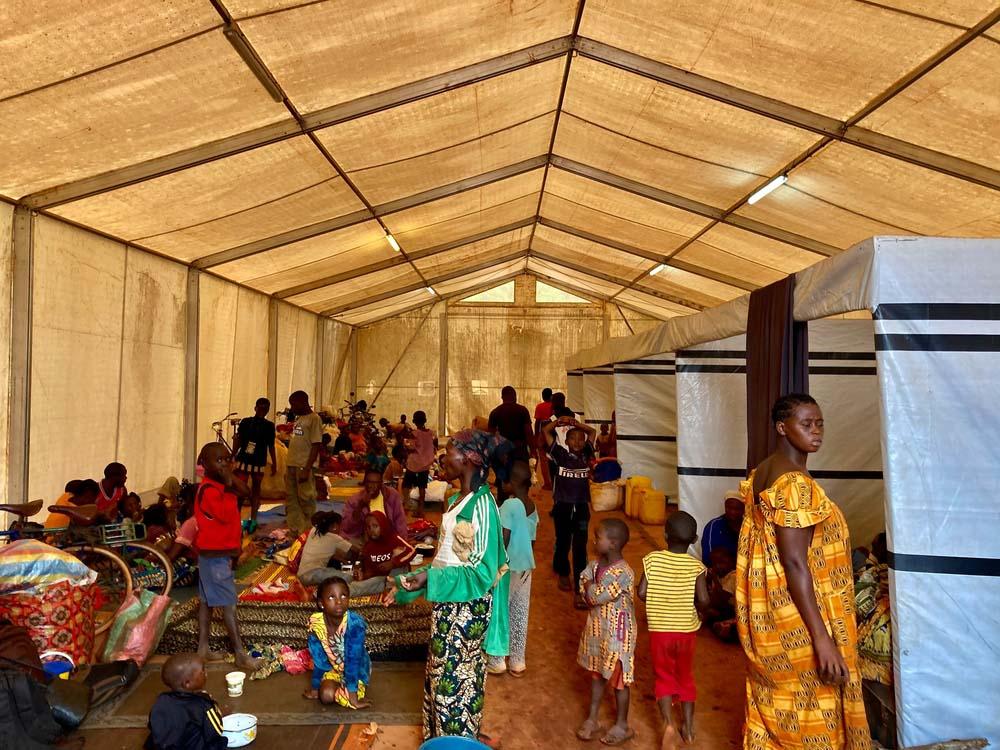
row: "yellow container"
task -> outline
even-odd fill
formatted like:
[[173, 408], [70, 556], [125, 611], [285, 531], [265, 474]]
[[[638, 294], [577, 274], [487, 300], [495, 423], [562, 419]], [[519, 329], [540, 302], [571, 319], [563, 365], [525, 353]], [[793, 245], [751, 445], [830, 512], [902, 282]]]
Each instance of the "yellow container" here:
[[639, 507], [633, 498], [633, 494], [636, 489], [652, 487], [652, 481], [650, 477], [642, 476], [633, 476], [628, 478], [626, 482], [625, 499], [625, 512], [628, 517], [635, 518], [639, 516]]
[[662, 526], [666, 519], [666, 494], [651, 488], [644, 488], [637, 494], [639, 518], [642, 524]]

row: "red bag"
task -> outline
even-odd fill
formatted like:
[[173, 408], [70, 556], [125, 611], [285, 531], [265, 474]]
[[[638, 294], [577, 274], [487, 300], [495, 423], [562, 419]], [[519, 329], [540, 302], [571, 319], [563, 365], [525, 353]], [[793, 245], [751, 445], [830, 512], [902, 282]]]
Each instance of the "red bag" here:
[[55, 650], [69, 654], [77, 666], [89, 663], [94, 644], [94, 604], [96, 585], [74, 586], [64, 580], [44, 587], [40, 595], [16, 593], [0, 597], [0, 615], [14, 624], [27, 629], [39, 652]]

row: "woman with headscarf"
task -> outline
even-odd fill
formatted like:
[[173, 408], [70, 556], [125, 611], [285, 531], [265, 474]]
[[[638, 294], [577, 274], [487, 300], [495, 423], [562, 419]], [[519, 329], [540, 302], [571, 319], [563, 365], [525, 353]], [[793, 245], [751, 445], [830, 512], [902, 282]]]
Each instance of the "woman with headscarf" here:
[[507, 656], [509, 639], [507, 559], [499, 513], [486, 478], [500, 438], [482, 431], [462, 430], [451, 439], [442, 462], [446, 480], [460, 479], [462, 491], [450, 498], [441, 523], [439, 549], [431, 567], [399, 579], [407, 594], [397, 593], [397, 602], [412, 599], [413, 592], [421, 592], [433, 603], [431, 639], [426, 670], [422, 731], [425, 739], [445, 735], [464, 736], [489, 741], [480, 731], [483, 712], [487, 656]]

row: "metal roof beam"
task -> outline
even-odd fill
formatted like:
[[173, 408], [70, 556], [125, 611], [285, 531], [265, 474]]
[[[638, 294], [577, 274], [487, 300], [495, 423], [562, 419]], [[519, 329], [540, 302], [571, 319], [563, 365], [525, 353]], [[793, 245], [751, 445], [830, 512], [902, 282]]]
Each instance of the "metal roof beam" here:
[[360, 327], [365, 327], [401, 315], [418, 310], [430, 305], [451, 300], [458, 297], [470, 296], [493, 288], [525, 274], [525, 270], [519, 270], [488, 283], [472, 288], [454, 292], [431, 299], [425, 302], [419, 303], [371, 320], [355, 324]]
[[208, 255], [194, 261], [191, 265], [201, 270], [237, 260], [369, 221], [482, 187], [529, 172], [544, 166], [548, 159], [547, 155], [541, 155], [524, 161], [379, 205], [373, 206], [373, 213], [365, 210], [310, 225]]
[[[369, 274], [406, 264], [408, 260], [398, 255], [391, 258], [337, 274], [325, 277], [276, 292], [274, 296], [280, 299], [285, 299], [321, 288]], [[535, 221], [534, 216], [530, 218], [465, 237], [460, 239], [421, 250], [408, 252], [409, 261], [416, 261], [500, 235], [533, 225]]]
[[745, 217], [727, 214], [724, 210], [616, 175], [554, 154], [551, 158], [551, 165], [569, 172], [648, 199], [718, 221], [733, 225], [759, 235], [780, 241], [828, 257], [839, 253], [840, 249], [812, 239]]
[[464, 267], [451, 272], [426, 279], [426, 285], [423, 281], [383, 292], [367, 298], [343, 304], [318, 313], [323, 316], [333, 316], [350, 310], [380, 302], [390, 298], [456, 279], [489, 268], [509, 262], [526, 255], [527, 251], [522, 249], [505, 255], [483, 261], [479, 263]]
[[636, 256], [677, 268], [696, 275], [733, 286], [748, 291], [752, 291], [758, 288], [757, 284], [716, 272], [682, 261], [674, 257], [642, 249], [605, 237], [581, 230], [574, 227], [540, 217], [538, 223], [543, 226], [598, 244], [606, 246]]
[[[1000, 191], [1000, 171], [889, 136], [846, 122], [727, 84], [587, 38], [578, 38], [574, 45], [579, 54], [594, 60], [661, 83], [722, 102], [805, 130], [990, 188]], [[997, 22], [1000, 17], [1000, 9], [992, 13], [963, 36], [962, 46]]]
[[572, 49], [572, 37], [567, 35], [491, 59], [301, 116], [303, 125], [291, 119], [143, 162], [33, 193], [22, 198], [21, 202], [32, 208], [49, 208], [177, 172], [195, 166], [231, 156], [263, 146], [476, 83], [565, 55]]
[[[624, 288], [629, 287], [630, 282], [578, 264], [538, 250], [530, 249], [530, 256], [551, 263], [561, 266], [569, 270], [589, 276]], [[644, 293], [696, 311], [703, 310], [706, 306], [678, 297], [645, 287], [637, 288]]]

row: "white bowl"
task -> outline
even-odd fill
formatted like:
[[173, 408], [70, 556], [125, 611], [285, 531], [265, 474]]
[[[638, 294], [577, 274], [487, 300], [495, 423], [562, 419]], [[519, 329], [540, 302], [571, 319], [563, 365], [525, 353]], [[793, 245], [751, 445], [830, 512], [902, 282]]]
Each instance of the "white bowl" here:
[[243, 713], [235, 713], [223, 717], [223, 732], [227, 740], [229, 748], [243, 747], [253, 742], [257, 734], [257, 719], [254, 715]]

